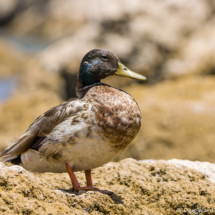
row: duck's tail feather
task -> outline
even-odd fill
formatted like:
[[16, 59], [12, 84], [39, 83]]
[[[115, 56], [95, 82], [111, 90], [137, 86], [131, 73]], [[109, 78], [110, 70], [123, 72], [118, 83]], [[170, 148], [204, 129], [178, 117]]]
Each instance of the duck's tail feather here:
[[0, 155], [0, 162], [4, 162], [9, 161], [18, 157], [18, 156], [7, 154], [5, 155]]
[[36, 134], [36, 132], [29, 132], [27, 131], [24, 135], [19, 138], [15, 143], [10, 146], [1, 154], [0, 155], [0, 162], [10, 161], [11, 160], [17, 157], [21, 154], [28, 150], [32, 144], [35, 138]]

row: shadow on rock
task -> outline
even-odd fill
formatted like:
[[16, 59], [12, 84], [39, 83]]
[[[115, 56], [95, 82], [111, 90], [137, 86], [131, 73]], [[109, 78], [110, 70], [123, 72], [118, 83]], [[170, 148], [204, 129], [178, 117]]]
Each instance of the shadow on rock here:
[[[73, 191], [72, 188], [67, 189], [59, 188], [57, 189], [60, 191], [61, 191], [66, 194], [66, 193], [69, 194], [77, 196], [82, 195], [84, 193], [89, 193], [93, 194], [97, 192], [98, 191], [89, 191], [85, 190]], [[115, 204], [124, 204], [124, 202], [123, 202], [121, 197], [114, 193], [110, 194], [112, 195], [107, 195], [112, 199]], [[103, 195], [105, 195], [104, 193]]]

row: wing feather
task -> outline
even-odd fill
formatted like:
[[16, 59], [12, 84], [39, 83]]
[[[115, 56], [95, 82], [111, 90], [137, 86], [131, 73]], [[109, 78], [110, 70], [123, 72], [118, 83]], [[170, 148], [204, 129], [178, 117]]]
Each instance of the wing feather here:
[[17, 141], [7, 148], [0, 156], [0, 162], [2, 162], [13, 159], [15, 158], [29, 149], [34, 142], [35, 138], [38, 137], [43, 137], [49, 134], [59, 123], [63, 122], [66, 118], [75, 114], [80, 110], [74, 107], [78, 106], [75, 104], [81, 103], [77, 100], [73, 101], [67, 102], [65, 102], [55, 107], [54, 107], [47, 111], [36, 119], [30, 126], [24, 135], [20, 137]]

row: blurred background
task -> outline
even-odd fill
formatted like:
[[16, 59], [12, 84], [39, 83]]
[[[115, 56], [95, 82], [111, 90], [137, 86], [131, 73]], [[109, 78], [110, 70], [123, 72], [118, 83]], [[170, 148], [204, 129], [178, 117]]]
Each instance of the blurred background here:
[[13, 142], [13, 138], [22, 135], [36, 118], [50, 108], [57, 105], [65, 100], [75, 97], [75, 91], [76, 79], [82, 57], [90, 50], [96, 48], [102, 48], [107, 49], [115, 53], [127, 67], [148, 77], [148, 83], [143, 83], [129, 79], [113, 77], [107, 78], [105, 82], [128, 92], [137, 100], [142, 113], [142, 126], [138, 135], [130, 146], [116, 160], [131, 157], [138, 159], [169, 159], [174, 158], [215, 162], [215, 1], [211, 0], [132, 0], [128, 1], [120, 0], [93, 0], [89, 1], [81, 0], [0, 0], [0, 151], [4, 150], [8, 145]]

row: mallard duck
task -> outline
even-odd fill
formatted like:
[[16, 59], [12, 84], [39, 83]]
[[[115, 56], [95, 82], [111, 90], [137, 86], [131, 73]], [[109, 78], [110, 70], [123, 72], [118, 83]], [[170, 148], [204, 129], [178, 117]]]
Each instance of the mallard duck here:
[[[114, 75], [142, 80], [146, 80], [146, 77], [133, 72], [126, 68], [114, 54], [109, 51], [100, 49], [94, 49], [87, 53], [82, 60], [77, 80], [76, 90], [78, 98], [77, 100], [65, 102], [47, 111], [36, 119], [30, 126], [24, 135], [20, 137], [17, 141], [5, 150], [0, 156], [0, 162], [10, 161], [13, 164], [20, 165], [29, 171], [41, 173], [46, 172], [62, 173], [67, 171], [70, 177], [73, 187], [73, 191], [84, 190], [93, 190], [101, 192], [105, 194], [110, 194], [113, 192], [106, 190], [101, 190], [93, 186], [91, 175], [91, 169], [98, 167], [109, 162], [125, 149], [131, 142], [137, 134], [141, 125], [141, 114], [136, 102], [128, 93], [100, 82], [101, 79]], [[80, 186], [74, 172], [85, 171], [87, 185], [83, 187]]]

